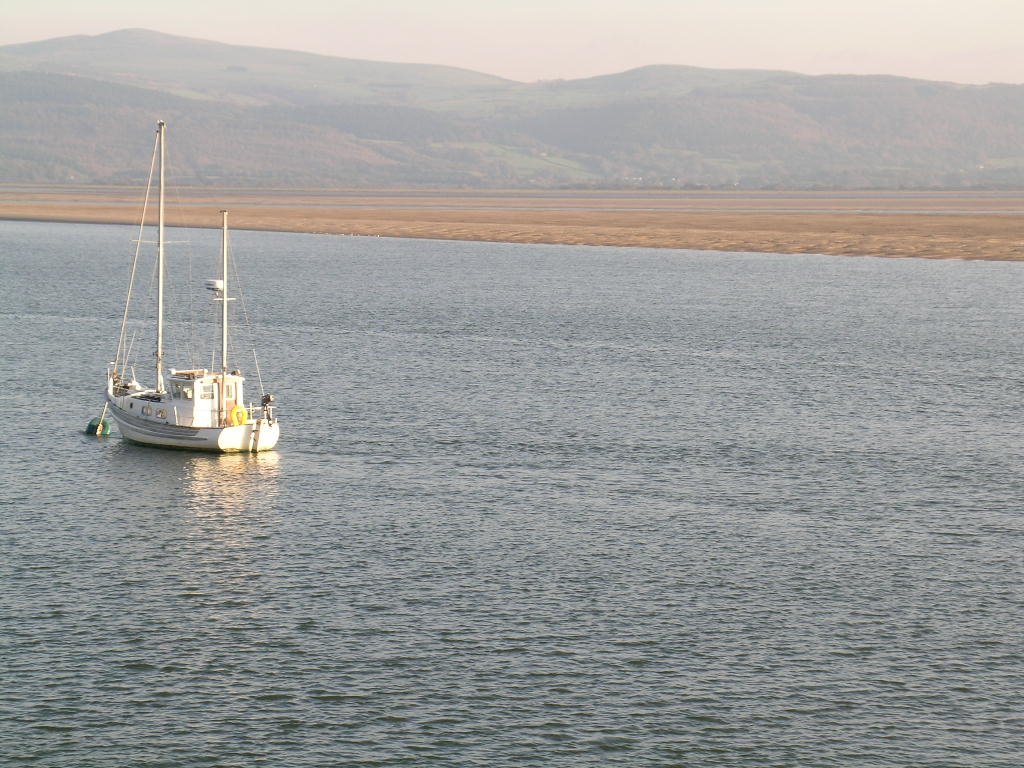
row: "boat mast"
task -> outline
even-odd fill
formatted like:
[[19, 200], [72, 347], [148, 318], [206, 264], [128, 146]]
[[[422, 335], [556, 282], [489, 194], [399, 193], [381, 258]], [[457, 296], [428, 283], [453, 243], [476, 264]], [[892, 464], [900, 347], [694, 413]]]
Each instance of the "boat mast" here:
[[225, 416], [225, 398], [226, 378], [228, 366], [228, 238], [228, 230], [227, 223], [228, 211], [222, 209], [222, 291], [221, 295], [222, 305], [222, 326], [221, 373], [219, 407], [221, 424], [223, 424]]
[[222, 209], [222, 284], [223, 288], [222, 319], [222, 353], [221, 357], [222, 365], [222, 374], [226, 375], [228, 364], [228, 250], [228, 230], [227, 223], [228, 211]]
[[164, 237], [165, 213], [165, 122], [161, 120], [158, 124], [158, 130], [160, 157], [159, 172], [159, 204], [158, 221], [157, 266], [158, 275], [157, 318], [156, 363], [156, 392], [161, 395], [165, 392], [163, 376], [163, 325], [164, 303]]

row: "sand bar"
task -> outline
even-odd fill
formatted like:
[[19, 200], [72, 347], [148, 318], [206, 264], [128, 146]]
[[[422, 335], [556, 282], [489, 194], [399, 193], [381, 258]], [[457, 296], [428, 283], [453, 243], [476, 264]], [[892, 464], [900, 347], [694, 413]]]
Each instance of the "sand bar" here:
[[[218, 227], [220, 208], [231, 210], [232, 227], [239, 229], [506, 242], [600, 245], [730, 251], [999, 260], [1024, 260], [1024, 191], [974, 192], [759, 192], [591, 191], [337, 190], [263, 190], [188, 188], [173, 190], [168, 223], [181, 226]], [[137, 187], [0, 186], [0, 219], [137, 224], [143, 195]]]

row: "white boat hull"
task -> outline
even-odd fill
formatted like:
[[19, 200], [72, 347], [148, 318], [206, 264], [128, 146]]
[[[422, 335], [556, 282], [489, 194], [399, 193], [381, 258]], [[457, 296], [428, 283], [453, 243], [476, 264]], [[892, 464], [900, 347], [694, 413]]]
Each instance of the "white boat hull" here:
[[110, 411], [123, 437], [133, 442], [158, 447], [217, 452], [254, 452], [270, 450], [277, 444], [280, 432], [277, 420], [271, 422], [264, 418], [256, 418], [245, 424], [222, 427], [187, 427], [141, 417], [127, 411], [117, 403], [117, 398], [108, 398]]

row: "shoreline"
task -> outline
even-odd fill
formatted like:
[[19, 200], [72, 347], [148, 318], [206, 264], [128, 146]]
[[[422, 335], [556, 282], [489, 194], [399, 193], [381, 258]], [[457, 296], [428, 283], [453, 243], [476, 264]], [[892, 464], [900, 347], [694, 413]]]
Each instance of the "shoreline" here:
[[[190, 188], [173, 193], [169, 226], [217, 228], [220, 208], [230, 209], [233, 229], [474, 241], [684, 249], [714, 251], [1024, 261], [1024, 191], [948, 192], [836, 192], [542, 191], [386, 190], [255, 190]], [[0, 185], [0, 219], [77, 223], [137, 224], [142, 210], [140, 189], [124, 187], [69, 187]]]

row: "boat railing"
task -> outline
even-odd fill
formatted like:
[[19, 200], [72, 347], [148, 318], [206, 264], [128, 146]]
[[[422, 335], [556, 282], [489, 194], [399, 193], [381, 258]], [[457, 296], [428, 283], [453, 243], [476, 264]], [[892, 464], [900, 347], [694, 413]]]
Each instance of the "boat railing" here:
[[255, 403], [251, 400], [246, 407], [246, 409], [250, 419], [267, 418], [273, 420], [273, 407], [269, 405], [264, 405], [260, 403]]
[[[254, 419], [266, 418], [273, 419], [273, 408], [270, 406], [264, 406], [250, 401], [247, 407], [247, 411], [250, 419]], [[171, 412], [173, 416], [173, 422], [175, 426], [190, 427], [195, 427], [195, 417], [194, 413], [183, 418], [176, 405], [172, 407]]]

